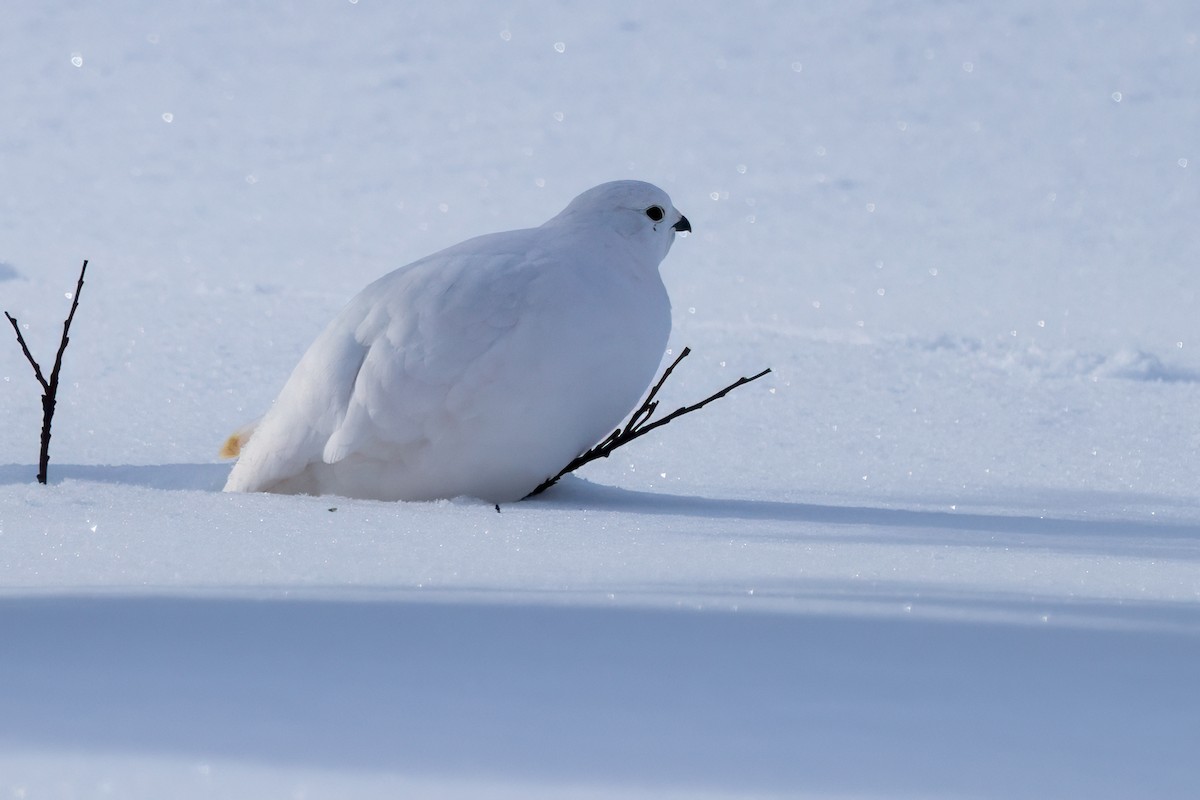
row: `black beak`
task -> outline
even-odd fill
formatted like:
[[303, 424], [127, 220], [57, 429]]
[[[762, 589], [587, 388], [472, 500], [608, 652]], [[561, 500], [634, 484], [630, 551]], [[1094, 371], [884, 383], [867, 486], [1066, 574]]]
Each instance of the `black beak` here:
[[686, 216], [682, 216], [672, 227], [676, 232], [691, 232], [692, 228]]

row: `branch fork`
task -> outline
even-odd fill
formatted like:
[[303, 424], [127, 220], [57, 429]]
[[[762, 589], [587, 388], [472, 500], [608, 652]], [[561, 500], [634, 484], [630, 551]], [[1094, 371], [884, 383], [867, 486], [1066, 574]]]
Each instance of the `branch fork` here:
[[69, 330], [78, 306], [88, 262], [84, 259], [80, 272], [69, 313], [63, 324], [62, 336], [49, 379], [46, 378], [39, 364], [33, 356], [24, 338], [17, 319], [7, 312], [3, 312], [16, 333], [17, 340], [26, 359], [33, 368], [35, 377], [43, 391], [42, 397], [43, 419], [41, 434], [41, 446], [37, 479], [39, 483], [46, 484], [49, 458], [49, 446], [51, 435], [51, 425], [56, 405], [56, 400], [62, 363], [65, 351], [69, 343]]
[[690, 347], [684, 347], [678, 356], [664, 371], [643, 402], [633, 413], [624, 426], [616, 429], [603, 440], [571, 461], [558, 473], [537, 486], [527, 497], [536, 496], [552, 486], [565, 475], [592, 461], [610, 456], [612, 452], [657, 428], [663, 426], [677, 418], [700, 409], [739, 387], [763, 377], [771, 372], [770, 367], [750, 377], [743, 377], [695, 404], [678, 408], [666, 416], [656, 420], [650, 421], [660, 405], [656, 396], [674, 370], [691, 352]]

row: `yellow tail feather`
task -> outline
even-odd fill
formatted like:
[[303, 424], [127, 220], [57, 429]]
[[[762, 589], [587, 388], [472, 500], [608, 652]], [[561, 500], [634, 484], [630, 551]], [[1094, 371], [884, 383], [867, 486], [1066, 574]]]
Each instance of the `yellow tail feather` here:
[[234, 458], [238, 457], [245, 446], [251, 438], [258, 425], [261, 420], [256, 420], [243, 426], [232, 433], [224, 442], [219, 451], [220, 458]]
[[226, 459], [238, 457], [245, 442], [242, 436], [238, 433], [234, 433], [228, 437], [219, 450], [219, 456]]

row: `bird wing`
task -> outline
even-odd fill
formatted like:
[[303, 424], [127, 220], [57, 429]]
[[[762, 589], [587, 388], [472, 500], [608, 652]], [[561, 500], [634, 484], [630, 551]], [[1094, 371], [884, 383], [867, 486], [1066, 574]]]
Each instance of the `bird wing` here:
[[245, 444], [226, 484], [226, 491], [269, 491], [279, 483], [300, 473], [314, 458], [319, 457], [325, 437], [333, 430], [348, 401], [355, 377], [366, 357], [367, 350], [352, 338], [341, 335], [335, 320], [317, 339], [294, 369], [280, 394]]
[[435, 439], [439, 431], [452, 430], [470, 405], [453, 402], [461, 394], [471, 395], [473, 386], [484, 379], [483, 357], [505, 339], [520, 323], [523, 301], [536, 274], [535, 261], [518, 247], [479, 247], [451, 250], [382, 279], [368, 294], [379, 299], [352, 317], [357, 321], [351, 337], [366, 350], [340, 418], [325, 443], [321, 456], [326, 463], [336, 463], [353, 453], [381, 459], [401, 461]]
[[[351, 300], [306, 352], [244, 449], [225, 488], [234, 491], [269, 491], [305, 472], [311, 464], [335, 464], [354, 454], [400, 466], [442, 436], [461, 430], [460, 424], [481, 410], [478, 399], [507, 366], [505, 358], [484, 358], [491, 350], [504, 348], [527, 322], [524, 313], [533, 296], [545, 303], [545, 273], [562, 258], [535, 228], [477, 237], [403, 267], [370, 284]], [[289, 490], [312, 492], [322, 491], [298, 481]]]
[[455, 397], [471, 395], [471, 382], [480, 380], [479, 360], [519, 323], [523, 292], [532, 276], [527, 246], [505, 234], [494, 234], [499, 243], [472, 240], [392, 272], [365, 288], [340, 312], [300, 360], [277, 399], [249, 440], [230, 476], [226, 490], [263, 492], [297, 475], [315, 462], [337, 463], [353, 453], [399, 463], [456, 422]]

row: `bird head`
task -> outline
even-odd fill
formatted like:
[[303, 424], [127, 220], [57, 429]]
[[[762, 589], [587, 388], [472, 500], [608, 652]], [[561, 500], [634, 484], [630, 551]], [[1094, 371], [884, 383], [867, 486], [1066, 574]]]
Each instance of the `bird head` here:
[[601, 184], [580, 194], [561, 212], [547, 224], [566, 224], [591, 226], [615, 233], [634, 244], [639, 249], [653, 255], [656, 265], [667, 255], [677, 233], [691, 232], [692, 228], [687, 218], [675, 208], [666, 192], [650, 183], [632, 180], [623, 180]]

